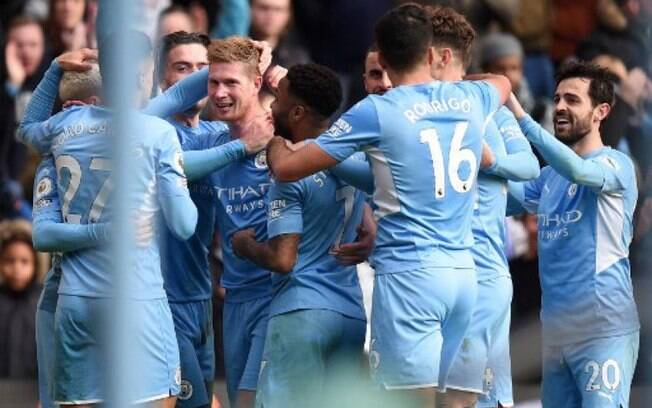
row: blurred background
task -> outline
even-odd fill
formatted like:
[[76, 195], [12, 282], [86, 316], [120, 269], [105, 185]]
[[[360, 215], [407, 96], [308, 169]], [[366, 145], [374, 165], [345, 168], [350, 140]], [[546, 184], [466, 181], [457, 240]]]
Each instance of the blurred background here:
[[[602, 133], [605, 144], [631, 154], [637, 166], [639, 197], [630, 256], [634, 286], [642, 323], [640, 356], [632, 394], [632, 407], [649, 407], [652, 400], [652, 359], [651, 311], [652, 205], [652, 57], [652, 0], [433, 0], [420, 3], [449, 5], [466, 15], [478, 32], [472, 71], [489, 71], [507, 75], [520, 100], [533, 117], [550, 130], [552, 123], [552, 99], [556, 67], [570, 59], [591, 60], [610, 69], [619, 77], [617, 106], [603, 125]], [[30, 225], [32, 185], [38, 157], [13, 138], [31, 94], [53, 58], [63, 52], [96, 45], [94, 32], [97, 0], [1, 0], [0, 5], [0, 163], [0, 407], [37, 407], [34, 319], [42, 278], [49, 265], [49, 257], [32, 250]], [[269, 42], [274, 50], [274, 63], [286, 66], [311, 61], [328, 66], [338, 73], [346, 91], [344, 109], [365, 96], [362, 80], [366, 50], [372, 43], [374, 22], [388, 9], [403, 2], [388, 0], [139, 0], [142, 27], [153, 39], [178, 30], [206, 32], [215, 37], [242, 35]], [[514, 285], [512, 333], [512, 359], [516, 400], [519, 407], [537, 407], [541, 365], [539, 319], [540, 295], [537, 254], [537, 221], [535, 215], [508, 220], [509, 239], [508, 252]], [[212, 260], [216, 279], [214, 299], [218, 390], [224, 396], [221, 350], [221, 292], [217, 284], [220, 270], [219, 254], [216, 250]]]

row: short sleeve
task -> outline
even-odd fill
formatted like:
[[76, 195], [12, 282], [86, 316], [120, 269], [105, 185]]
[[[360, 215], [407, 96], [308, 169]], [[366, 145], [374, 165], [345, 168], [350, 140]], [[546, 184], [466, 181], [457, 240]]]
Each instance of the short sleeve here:
[[188, 195], [187, 180], [183, 168], [183, 153], [175, 132], [171, 125], [169, 131], [165, 132], [165, 136], [158, 140], [160, 146], [158, 167], [157, 172], [159, 194], [165, 196], [184, 196]]
[[33, 201], [33, 221], [35, 223], [41, 220], [51, 220], [57, 222], [63, 222], [57, 188], [56, 177], [56, 169], [53, 157], [49, 156], [42, 161], [37, 169], [34, 182]]
[[480, 100], [483, 108], [482, 112], [485, 117], [490, 117], [496, 112], [501, 105], [500, 100], [500, 96], [495, 86], [485, 81], [464, 81], [469, 84], [469, 88]]
[[301, 186], [301, 181], [292, 183], [273, 183], [269, 192], [269, 199], [267, 225], [267, 234], [269, 239], [284, 234], [301, 234], [303, 230], [303, 192]]
[[357, 151], [361, 151], [367, 146], [377, 146], [380, 138], [380, 127], [378, 121], [377, 112], [374, 104], [371, 98], [367, 97], [355, 105], [335, 122], [330, 129], [316, 139], [317, 145], [328, 154], [338, 161], [342, 161], [350, 156]]

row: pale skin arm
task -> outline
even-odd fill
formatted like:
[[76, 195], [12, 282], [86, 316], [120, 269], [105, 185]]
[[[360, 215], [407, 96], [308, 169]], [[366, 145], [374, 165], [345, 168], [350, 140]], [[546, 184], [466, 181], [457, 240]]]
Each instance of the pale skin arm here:
[[492, 85], [498, 90], [500, 97], [500, 103], [505, 104], [509, 97], [512, 91], [511, 83], [508, 78], [502, 75], [484, 73], [482, 74], [474, 74], [468, 75], [464, 77], [465, 80], [482, 81], [488, 82]]
[[270, 142], [267, 148], [267, 157], [268, 165], [277, 180], [283, 182], [293, 182], [322, 170], [332, 167], [339, 162], [322, 150], [316, 143], [305, 144], [302, 148], [295, 150], [290, 149], [283, 138], [279, 137], [274, 137]]

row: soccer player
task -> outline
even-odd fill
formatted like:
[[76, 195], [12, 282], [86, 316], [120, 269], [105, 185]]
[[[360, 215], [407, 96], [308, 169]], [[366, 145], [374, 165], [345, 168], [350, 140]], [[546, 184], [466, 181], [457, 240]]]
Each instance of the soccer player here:
[[384, 68], [380, 64], [378, 58], [378, 47], [374, 44], [368, 49], [364, 63], [364, 68], [363, 81], [366, 92], [369, 94], [383, 95], [387, 91], [393, 87]]
[[[190, 195], [198, 210], [198, 224], [194, 235], [189, 240], [180, 240], [167, 231], [162, 262], [166, 290], [175, 325], [181, 360], [181, 390], [176, 404], [180, 407], [206, 407], [210, 405], [214, 378], [214, 351], [212, 309], [212, 277], [208, 262], [208, 252], [214, 235], [216, 204], [213, 181], [209, 175], [189, 182]], [[269, 138], [251, 148], [251, 134], [243, 141], [237, 139], [229, 145], [231, 141], [227, 127], [223, 123], [200, 120], [199, 116], [207, 101], [205, 97], [189, 109], [167, 119], [176, 129], [181, 146], [184, 151], [206, 150], [221, 145], [225, 147], [234, 146], [227, 159], [221, 162], [220, 168], [251, 153], [255, 153], [264, 147]], [[161, 40], [158, 55], [158, 75], [160, 88], [165, 91], [183, 78], [208, 66], [208, 48], [210, 41], [206, 35], [198, 33], [187, 33], [182, 31], [166, 35]], [[200, 155], [207, 152], [193, 152]]]
[[[472, 222], [474, 244], [471, 248], [475, 262], [478, 296], [469, 328], [465, 336], [464, 345], [455, 358], [445, 385], [446, 391], [442, 396], [449, 407], [462, 407], [473, 406], [478, 398], [478, 406], [490, 408], [512, 406], [511, 367], [509, 352], [509, 336], [512, 284], [505, 254], [505, 217], [507, 202], [507, 180], [522, 181], [533, 179], [539, 175], [539, 166], [529, 144], [522, 134], [514, 117], [506, 107], [501, 107], [487, 127], [485, 138], [493, 154], [483, 155], [488, 167], [481, 170], [478, 176], [478, 192]], [[448, 81], [462, 81], [469, 62], [475, 32], [465, 17], [448, 7], [438, 7], [431, 10], [436, 58], [433, 71], [433, 78]]]
[[[114, 294], [109, 247], [103, 246], [65, 254], [61, 262], [62, 273], [55, 322], [55, 401], [61, 405], [89, 406], [103, 401], [104, 376], [106, 372], [106, 333], [102, 331], [110, 315], [110, 299]], [[23, 132], [33, 132], [37, 135], [49, 132], [57, 135], [52, 141], [51, 149], [57, 170], [59, 192], [64, 220], [69, 223], [90, 224], [111, 218], [110, 189], [109, 134], [112, 112], [96, 106], [71, 107], [47, 120], [42, 120], [43, 113], [28, 110], [28, 126], [24, 126]], [[131, 326], [138, 362], [132, 366], [137, 372], [133, 393], [134, 401], [147, 401], [156, 406], [170, 406], [174, 404], [179, 385], [176, 379], [179, 363], [172, 319], [163, 287], [157, 239], [153, 234], [137, 242], [137, 263], [129, 277], [129, 292], [121, 294], [128, 298], [138, 324]], [[190, 199], [181, 165], [181, 151], [173, 127], [158, 119], [136, 114], [142, 133], [138, 140], [130, 140], [131, 150], [138, 158], [129, 193], [137, 207], [133, 209], [136, 222], [144, 230], [156, 230], [155, 222], [161, 213], [169, 228], [184, 240], [193, 233], [196, 222], [196, 209]], [[143, 35], [132, 35], [144, 57], [136, 63], [140, 71], [139, 95], [144, 98], [151, 87], [152, 62], [150, 41]]]
[[373, 259], [376, 269], [372, 317], [372, 341], [370, 361], [376, 381], [387, 389], [418, 389], [425, 406], [432, 407], [435, 399], [435, 387], [444, 382], [446, 372], [440, 373], [440, 367], [446, 367], [458, 349], [469, 322], [475, 300], [475, 272], [470, 248], [472, 244], [471, 219], [475, 193], [475, 181], [486, 120], [509, 95], [510, 87], [507, 78], [487, 74], [484, 81], [449, 83], [432, 81], [431, 71], [434, 54], [432, 48], [432, 22], [422, 6], [410, 4], [391, 10], [377, 23], [375, 31], [380, 60], [395, 88], [381, 96], [371, 95], [356, 105], [313, 143], [295, 151], [288, 148], [282, 138], [271, 139], [267, 158], [278, 181], [294, 181], [334, 165], [360, 149], [370, 157], [375, 181], [374, 202], [377, 206], [378, 232]]
[[521, 184], [509, 183], [510, 193], [530, 212], [538, 215], [538, 250], [542, 291], [543, 361], [542, 401], [544, 407], [627, 407], [639, 346], [639, 321], [633, 296], [628, 255], [632, 234], [632, 219], [637, 198], [636, 176], [633, 163], [626, 155], [603, 145], [600, 133], [600, 124], [608, 115], [614, 102], [614, 77], [604, 69], [588, 63], [572, 63], [559, 70], [554, 98], [555, 107], [554, 122], [555, 136], [551, 135], [529, 117], [513, 95], [509, 104], [524, 134], [548, 163], [536, 180]]
[[[361, 292], [355, 267], [339, 264], [331, 249], [355, 239], [355, 229], [362, 219], [364, 195], [326, 171], [293, 183], [273, 183], [268, 194], [267, 241], [258, 242], [252, 229], [237, 232], [232, 239], [235, 253], [252, 261], [264, 268], [272, 271], [273, 294], [256, 405], [267, 407], [313, 407], [319, 401], [326, 381], [341, 375], [346, 363], [356, 365], [362, 354], [366, 325]], [[328, 129], [330, 117], [340, 105], [342, 96], [341, 87], [336, 75], [327, 68], [315, 64], [293, 65], [279, 84], [272, 110], [276, 134], [296, 143], [314, 138]]]

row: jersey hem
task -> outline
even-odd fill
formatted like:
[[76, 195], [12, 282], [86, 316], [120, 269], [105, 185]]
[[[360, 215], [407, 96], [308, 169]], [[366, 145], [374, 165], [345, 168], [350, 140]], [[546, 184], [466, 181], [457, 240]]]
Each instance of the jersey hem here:
[[573, 338], [567, 341], [559, 342], [551, 341], [545, 336], [543, 336], [542, 341], [542, 345], [547, 346], [565, 346], [592, 341], [592, 340], [596, 340], [614, 337], [618, 337], [630, 335], [640, 331], [640, 323], [638, 327], [626, 330], [613, 332], [609, 332], [597, 335], [585, 336], [581, 338]]

